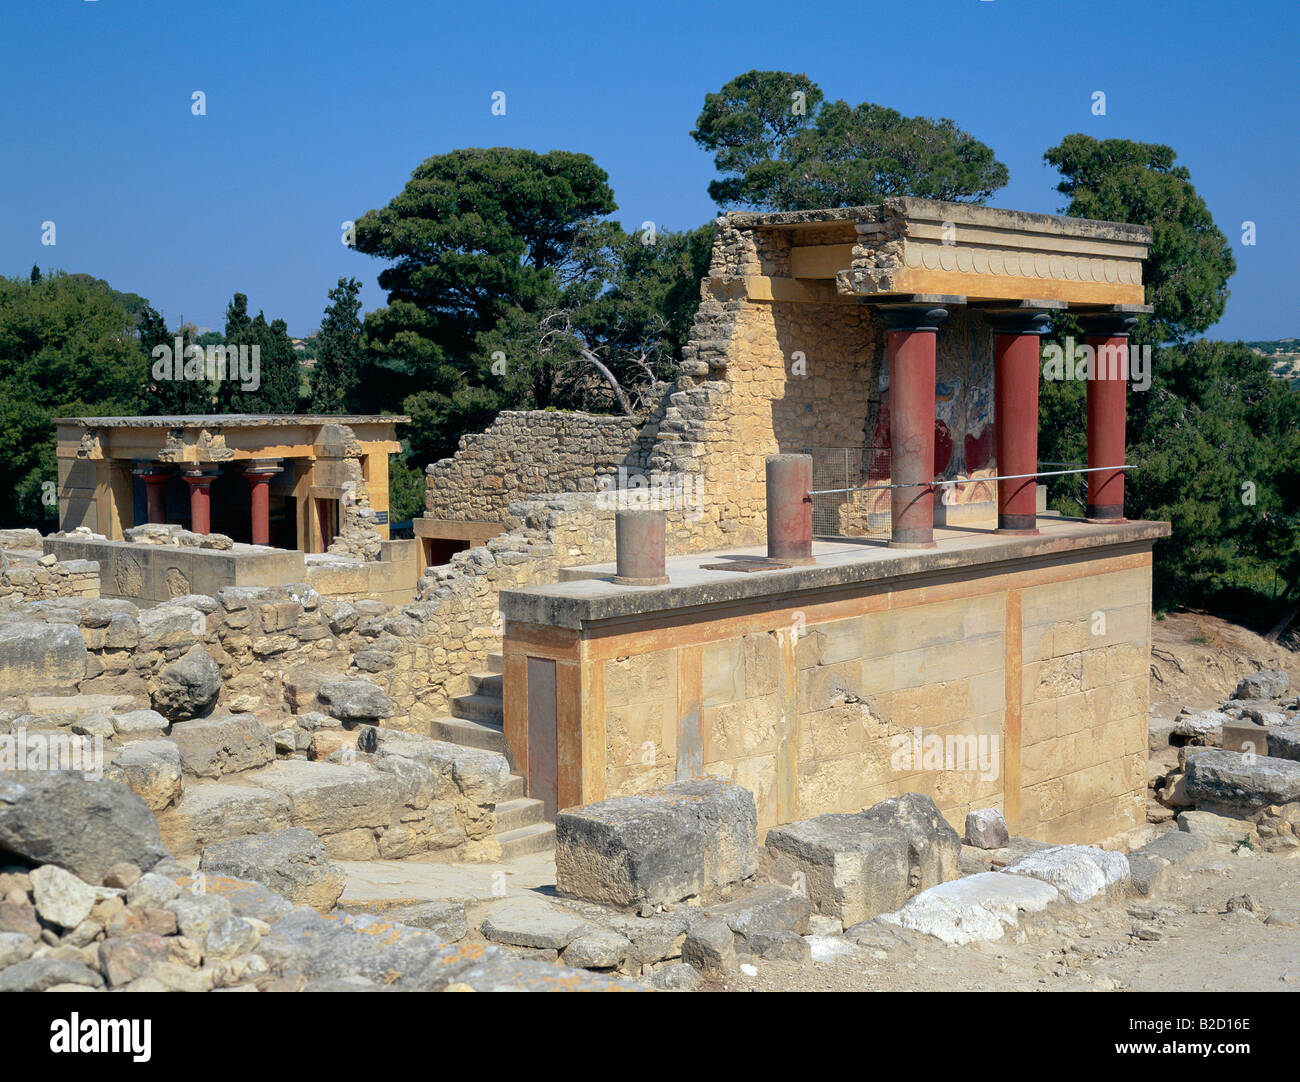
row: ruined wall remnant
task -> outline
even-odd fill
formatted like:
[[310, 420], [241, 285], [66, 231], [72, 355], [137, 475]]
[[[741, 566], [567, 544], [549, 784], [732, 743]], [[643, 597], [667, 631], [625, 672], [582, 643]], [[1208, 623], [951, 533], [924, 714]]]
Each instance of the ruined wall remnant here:
[[528, 496], [552, 493], [596, 491], [602, 477], [616, 475], [620, 466], [634, 471], [644, 468], [643, 425], [635, 418], [552, 411], [501, 411], [486, 430], [461, 437], [457, 453], [426, 468], [426, 513], [431, 517], [452, 521], [497, 522], [503, 519], [511, 503]]

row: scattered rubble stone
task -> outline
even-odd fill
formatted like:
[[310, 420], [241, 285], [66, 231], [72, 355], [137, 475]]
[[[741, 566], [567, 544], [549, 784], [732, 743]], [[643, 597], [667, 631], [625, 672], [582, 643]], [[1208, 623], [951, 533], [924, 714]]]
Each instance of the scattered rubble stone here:
[[57, 864], [89, 883], [99, 883], [113, 865], [126, 860], [148, 870], [166, 855], [154, 816], [143, 799], [118, 782], [69, 771], [53, 771], [46, 774], [0, 774], [0, 849], [19, 856], [33, 864]]
[[683, 963], [670, 963], [652, 971], [644, 982], [656, 989], [667, 991], [693, 991], [701, 985], [703, 980], [699, 972], [693, 966]]
[[175, 742], [165, 739], [141, 739], [128, 744], [119, 751], [105, 770], [105, 776], [121, 782], [142, 798], [154, 813], [172, 806], [179, 800], [182, 790], [182, 759], [180, 750]]
[[601, 929], [593, 929], [573, 939], [561, 953], [561, 957], [566, 964], [581, 968], [616, 968], [623, 964], [631, 948], [630, 942], [619, 934]]
[[1245, 677], [1239, 682], [1232, 695], [1232, 699], [1277, 699], [1286, 695], [1290, 688], [1290, 679], [1286, 672], [1279, 670], [1262, 670]]
[[64, 869], [53, 865], [45, 865], [34, 869], [31, 873], [32, 890], [38, 915], [46, 921], [67, 929], [73, 929], [89, 917], [97, 897], [95, 888]]
[[737, 966], [737, 961], [734, 935], [725, 921], [718, 917], [698, 922], [688, 933], [682, 947], [682, 960], [700, 971], [703, 975], [718, 977], [734, 972]]
[[293, 827], [268, 833], [254, 834], [206, 846], [200, 854], [199, 871], [208, 876], [229, 876], [263, 883], [292, 903], [307, 905], [325, 912], [333, 907], [341, 895], [346, 883], [346, 875], [341, 867], [331, 863], [320, 840], [307, 829]]
[[0, 971], [0, 992], [42, 992], [63, 984], [74, 985], [81, 989], [102, 987], [105, 981], [96, 970], [80, 962], [48, 957], [31, 957]]
[[898, 907], [916, 892], [957, 877], [961, 840], [928, 796], [910, 793], [856, 814], [833, 814], [775, 827], [767, 834], [766, 845], [778, 878], [790, 881], [791, 874], [799, 877], [816, 912], [840, 919], [846, 927]]
[[995, 808], [972, 810], [967, 816], [965, 826], [965, 843], [983, 849], [997, 849], [1006, 847], [1009, 842], [1009, 831], [1002, 812]]
[[199, 716], [208, 711], [216, 701], [221, 687], [220, 668], [203, 646], [194, 645], [181, 657], [162, 668], [156, 679], [152, 694], [153, 707], [172, 722]]

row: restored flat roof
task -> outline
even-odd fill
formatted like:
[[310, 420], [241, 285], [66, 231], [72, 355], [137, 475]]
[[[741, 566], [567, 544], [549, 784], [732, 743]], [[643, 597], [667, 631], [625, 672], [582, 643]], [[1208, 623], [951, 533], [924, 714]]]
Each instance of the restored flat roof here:
[[76, 424], [84, 427], [115, 428], [262, 427], [313, 424], [335, 424], [410, 423], [410, 417], [406, 415], [320, 415], [215, 414], [209, 415], [133, 416], [95, 417], [63, 417], [54, 419], [55, 424]]
[[699, 565], [766, 555], [763, 547], [754, 547], [668, 557], [668, 585], [642, 587], [613, 584], [614, 564], [561, 568], [562, 582], [501, 591], [500, 608], [505, 619], [579, 630], [603, 621], [633, 619], [671, 611], [678, 613], [727, 602], [759, 601], [813, 590], [869, 586], [909, 576], [1006, 564], [1008, 569], [1063, 554], [1106, 547], [1147, 546], [1170, 534], [1170, 523], [1145, 521], [1097, 524], [1048, 513], [1038, 515], [1039, 536], [998, 535], [991, 527], [934, 527], [934, 549], [892, 549], [876, 540], [813, 541], [816, 564], [743, 573], [704, 569]]

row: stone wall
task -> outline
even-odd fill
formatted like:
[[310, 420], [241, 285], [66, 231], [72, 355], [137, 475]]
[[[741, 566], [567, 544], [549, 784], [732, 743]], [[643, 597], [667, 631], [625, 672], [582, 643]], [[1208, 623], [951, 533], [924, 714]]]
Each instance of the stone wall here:
[[695, 608], [689, 625], [662, 614], [622, 619], [608, 627], [585, 621], [581, 632], [511, 623], [505, 650], [507, 736], [516, 731], [524, 659], [550, 657], [565, 671], [558, 734], [562, 778], [568, 757], [581, 757], [581, 802], [647, 791], [682, 777], [713, 774], [754, 792], [761, 827], [836, 812], [853, 812], [904, 792], [927, 793], [959, 830], [969, 810], [1002, 804], [1014, 832], [1051, 842], [1097, 841], [1144, 823], [1150, 600], [1150, 552], [1132, 555], [1098, 554], [1031, 567], [967, 570], [960, 574], [891, 580], [885, 588], [776, 595]]
[[50, 600], [75, 597], [90, 599], [98, 598], [100, 593], [99, 564], [86, 560], [59, 561], [51, 555], [42, 556], [34, 561], [12, 562], [4, 550], [0, 548], [0, 604], [16, 602]]
[[502, 411], [485, 431], [464, 436], [455, 455], [428, 466], [426, 473], [426, 513], [433, 518], [455, 521], [493, 522], [502, 521], [511, 503], [527, 496], [563, 492], [596, 492], [601, 478], [616, 474], [620, 465], [631, 470], [643, 470], [646, 450], [641, 440], [641, 421], [635, 418], [552, 411]]

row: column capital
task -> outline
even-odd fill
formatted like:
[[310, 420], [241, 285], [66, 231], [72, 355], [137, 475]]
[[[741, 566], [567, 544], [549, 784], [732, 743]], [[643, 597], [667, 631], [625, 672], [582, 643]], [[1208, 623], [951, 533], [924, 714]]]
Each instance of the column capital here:
[[258, 476], [262, 478], [268, 478], [282, 472], [283, 468], [280, 459], [262, 459], [250, 461], [244, 471], [245, 476]]
[[1015, 309], [987, 311], [986, 318], [995, 334], [1028, 335], [1040, 336], [1050, 331], [1051, 312], [1031, 309]]
[[182, 474], [183, 479], [188, 483], [194, 486], [202, 486], [209, 485], [216, 479], [219, 471], [214, 469], [196, 468], [194, 469], [186, 469]]
[[170, 476], [171, 470], [169, 466], [158, 462], [142, 461], [134, 461], [131, 470], [133, 475], [146, 479], [161, 479]]
[[1080, 325], [1088, 337], [1127, 337], [1137, 323], [1138, 314], [1122, 311], [1107, 311], [1094, 313], [1080, 314], [1076, 317]]
[[878, 305], [875, 310], [890, 331], [922, 331], [937, 332], [939, 324], [943, 322], [949, 314], [947, 306], [935, 304]]

